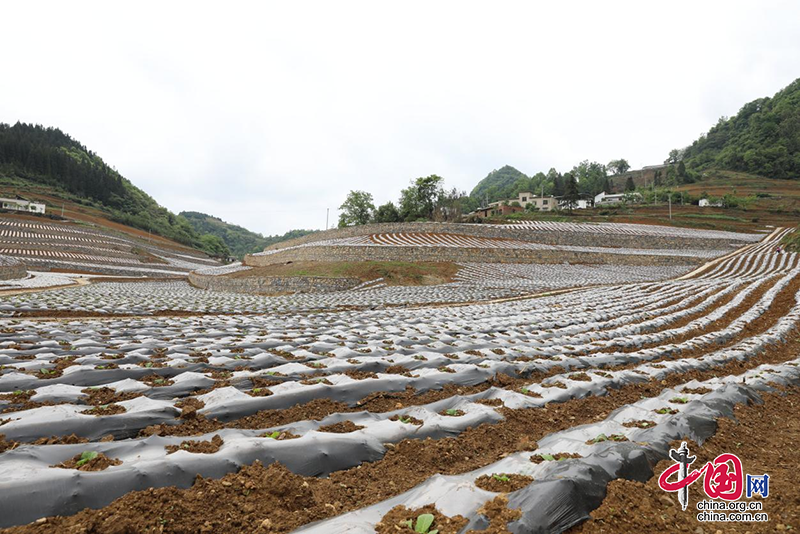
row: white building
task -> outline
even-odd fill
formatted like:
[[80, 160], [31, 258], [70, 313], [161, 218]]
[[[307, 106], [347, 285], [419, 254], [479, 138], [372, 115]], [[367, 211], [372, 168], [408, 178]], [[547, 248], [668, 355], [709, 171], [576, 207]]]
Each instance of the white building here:
[[522, 192], [518, 194], [518, 201], [520, 205], [525, 208], [527, 204], [531, 204], [541, 211], [551, 211], [557, 207], [557, 202], [554, 196], [536, 196], [529, 192]]
[[708, 200], [710, 199], [700, 199], [699, 202], [699, 207], [722, 207], [723, 205], [722, 201], [718, 201], [712, 202]]
[[45, 214], [46, 205], [42, 203], [36, 203], [21, 199], [0, 198], [0, 202], [2, 203], [2, 209]]
[[603, 192], [595, 196], [594, 201], [594, 206], [608, 205], [620, 203], [624, 201], [625, 194], [610, 194]]

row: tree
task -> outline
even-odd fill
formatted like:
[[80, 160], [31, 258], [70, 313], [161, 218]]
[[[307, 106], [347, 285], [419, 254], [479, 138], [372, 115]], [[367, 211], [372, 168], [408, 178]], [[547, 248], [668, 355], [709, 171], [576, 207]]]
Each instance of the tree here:
[[684, 155], [685, 149], [672, 149], [669, 153], [667, 160], [665, 160], [664, 164], [675, 164], [682, 160]]
[[617, 175], [622, 174], [626, 172], [630, 169], [630, 164], [623, 158], [615, 160], [610, 161], [607, 167], [608, 171], [612, 173], [612, 175]]
[[677, 176], [683, 180], [686, 176], [686, 168], [685, 164], [682, 159], [678, 164], [677, 169]]
[[339, 208], [342, 212], [339, 218], [339, 227], [368, 224], [372, 219], [375, 208], [372, 195], [367, 192], [354, 190], [349, 192], [348, 196], [344, 202]]
[[627, 192], [634, 191], [635, 189], [635, 185], [632, 176], [628, 176], [626, 182], [625, 187], [625, 191]]
[[392, 223], [401, 221], [400, 213], [395, 205], [390, 201], [378, 207], [375, 213], [374, 221], [380, 223]]
[[435, 207], [433, 219], [437, 221], [460, 221], [462, 214], [469, 210], [471, 204], [470, 200], [465, 191], [459, 191], [456, 187], [450, 190], [442, 192]]
[[442, 186], [443, 178], [436, 175], [431, 175], [427, 177], [421, 177], [412, 181], [410, 186], [401, 191], [400, 206], [400, 214], [403, 220], [408, 221], [412, 221], [420, 219], [431, 220], [438, 203], [444, 194]]
[[566, 203], [568, 209], [571, 213], [573, 208], [577, 203], [580, 198], [578, 187], [578, 183], [575, 177], [571, 173], [567, 173], [564, 175], [565, 187], [565, 192], [562, 198]]

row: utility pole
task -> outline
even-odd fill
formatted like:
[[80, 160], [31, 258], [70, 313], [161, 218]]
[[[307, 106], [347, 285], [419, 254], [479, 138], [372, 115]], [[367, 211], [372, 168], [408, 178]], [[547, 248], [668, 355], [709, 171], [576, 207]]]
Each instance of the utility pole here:
[[669, 217], [670, 221], [672, 221], [672, 217], [671, 198], [671, 193], [668, 194], [669, 212]]
[[326, 208], [326, 228], [325, 228], [327, 231], [329, 224], [329, 208]]
[[64, 204], [62, 204], [61, 216], [63, 219], [64, 215]]

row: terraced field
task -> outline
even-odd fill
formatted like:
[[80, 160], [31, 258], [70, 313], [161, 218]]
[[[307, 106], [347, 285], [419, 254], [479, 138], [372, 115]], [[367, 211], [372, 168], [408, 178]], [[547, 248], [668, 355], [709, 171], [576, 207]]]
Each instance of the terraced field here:
[[[183, 277], [191, 270], [220, 265], [217, 261], [189, 250], [181, 251], [121, 234], [117, 235], [105, 230], [69, 223], [50, 223], [9, 216], [0, 216], [0, 255], [17, 259], [36, 270], [54, 269], [124, 276], [173, 277]], [[23, 283], [5, 283], [11, 287], [42, 287], [46, 281], [39, 280], [34, 285]]]
[[[603, 266], [466, 263], [456, 283], [430, 287], [387, 287], [378, 280], [353, 290], [326, 294], [267, 297], [198, 290], [183, 282], [107, 283], [2, 298], [0, 307], [0, 526], [15, 532], [414, 532], [405, 522], [429, 511], [439, 532], [561, 532], [581, 523], [603, 502], [607, 485], [618, 478], [646, 481], [676, 439], [701, 443], [716, 432], [716, 420], [772, 388], [800, 386], [800, 256], [776, 251], [775, 245], [787, 230], [778, 229], [760, 241], [710, 255], [703, 266]], [[375, 237], [423, 246], [426, 238], [417, 236]], [[245, 267], [234, 266], [214, 271], [223, 274]]]

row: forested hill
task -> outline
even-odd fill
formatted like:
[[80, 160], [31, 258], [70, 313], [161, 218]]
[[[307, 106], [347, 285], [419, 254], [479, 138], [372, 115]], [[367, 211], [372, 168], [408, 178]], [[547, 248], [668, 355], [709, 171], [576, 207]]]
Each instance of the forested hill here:
[[492, 171], [475, 186], [469, 196], [480, 203], [491, 202], [516, 196], [515, 185], [520, 180], [528, 180], [526, 175], [512, 166], [506, 165], [499, 169]]
[[712, 167], [755, 174], [771, 178], [790, 179], [800, 179], [800, 78], [772, 97], [761, 98], [745, 104], [735, 116], [722, 119], [704, 135], [682, 151], [673, 151], [672, 157], [682, 158], [688, 169], [701, 170]]
[[99, 156], [57, 128], [50, 128], [18, 122], [12, 126], [0, 122], [0, 177], [44, 185], [52, 189], [53, 195], [85, 201], [107, 213], [110, 220], [157, 234], [216, 256], [225, 256], [228, 252], [223, 242], [217, 237], [199, 234], [187, 220], [172, 213], [105, 163]]
[[292, 230], [282, 235], [268, 236], [253, 232], [240, 226], [225, 222], [216, 217], [198, 212], [181, 212], [179, 215], [187, 220], [197, 232], [204, 234], [211, 234], [220, 238], [230, 250], [232, 255], [241, 259], [246, 254], [261, 251], [268, 246], [275, 243], [303, 236], [314, 232], [314, 230]]

